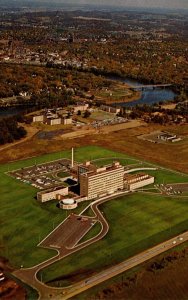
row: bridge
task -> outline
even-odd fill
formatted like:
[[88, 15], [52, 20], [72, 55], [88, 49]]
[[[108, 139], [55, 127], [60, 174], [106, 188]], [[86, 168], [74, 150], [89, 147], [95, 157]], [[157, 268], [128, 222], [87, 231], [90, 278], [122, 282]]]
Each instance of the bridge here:
[[154, 84], [152, 85], [147, 85], [131, 86], [132, 91], [133, 90], [140, 90], [153, 89], [160, 88], [164, 88], [172, 86], [172, 84]]

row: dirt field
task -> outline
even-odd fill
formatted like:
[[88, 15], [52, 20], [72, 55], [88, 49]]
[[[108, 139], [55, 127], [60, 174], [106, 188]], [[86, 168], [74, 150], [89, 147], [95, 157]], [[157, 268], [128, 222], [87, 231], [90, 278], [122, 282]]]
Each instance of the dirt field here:
[[[26, 299], [26, 291], [14, 281], [11, 279], [9, 279], [5, 274], [5, 280], [2, 282], [0, 282], [0, 299], [5, 300], [22, 300]], [[11, 272], [12, 270], [9, 266], [7, 260], [1, 257], [0, 258], [0, 272], [3, 272], [4, 274], [7, 272]]]
[[26, 299], [26, 293], [22, 287], [21, 287], [16, 283], [12, 280], [10, 279], [6, 279], [4, 283], [0, 283], [0, 298], [3, 300], [22, 300]]
[[172, 126], [163, 126], [151, 124], [149, 125], [124, 129], [108, 133], [100, 134], [89, 134], [86, 136], [80, 137], [76, 137], [76, 135], [70, 139], [63, 140], [62, 138], [53, 141], [49, 140], [38, 140], [35, 136], [29, 140], [9, 148], [5, 151], [0, 151], [0, 163], [7, 162], [12, 160], [21, 159], [28, 157], [69, 149], [72, 147], [78, 147], [88, 145], [97, 145], [127, 154], [143, 160], [147, 160], [176, 170], [188, 173], [188, 139], [186, 138], [179, 143], [170, 146], [167, 144], [156, 144], [138, 139], [139, 136], [145, 134], [158, 130], [170, 131], [179, 135], [188, 136], [188, 125]]
[[165, 256], [164, 258], [156, 259], [146, 265], [145, 269], [125, 279], [124, 279], [123, 275], [120, 283], [113, 284], [108, 287], [104, 289], [95, 296], [87, 297], [87, 300], [95, 300], [93, 299], [101, 300], [103, 299], [108, 300], [112, 299], [125, 300], [144, 300], [148, 299], [157, 300], [188, 300], [188, 287], [187, 283], [188, 273], [188, 247], [180, 252], [174, 252], [170, 254]]
[[136, 128], [141, 126], [145, 126], [147, 125], [143, 122], [137, 120], [133, 120], [133, 121], [125, 123], [113, 125], [114, 126], [105, 126], [100, 129], [100, 132], [105, 133], [114, 132], [127, 129]]
[[175, 108], [177, 104], [173, 103], [169, 104], [166, 104], [161, 106], [162, 108], [167, 109], [175, 109]]

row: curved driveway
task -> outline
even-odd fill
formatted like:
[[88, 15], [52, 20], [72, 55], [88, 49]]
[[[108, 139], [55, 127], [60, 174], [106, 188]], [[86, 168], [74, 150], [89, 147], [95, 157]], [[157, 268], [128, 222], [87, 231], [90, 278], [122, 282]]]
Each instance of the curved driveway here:
[[[53, 294], [53, 299], [57, 299], [55, 298], [54, 297], [54, 291], [56, 291], [55, 294], [61, 290], [63, 291], [67, 288], [59, 288], [61, 289], [51, 287], [46, 285], [40, 281], [39, 281], [37, 277], [37, 273], [44, 268], [71, 254], [80, 250], [103, 238], [107, 233], [109, 229], [109, 226], [106, 220], [101, 212], [99, 211], [98, 206], [103, 203], [114, 198], [114, 196], [108, 197], [110, 196], [108, 196], [94, 202], [89, 205], [93, 211], [94, 215], [93, 219], [101, 223], [102, 227], [102, 228], [99, 234], [93, 238], [75, 246], [73, 249], [68, 249], [64, 247], [60, 249], [56, 249], [58, 253], [57, 255], [33, 267], [25, 269], [20, 269], [14, 272], [13, 274], [21, 280], [31, 286], [39, 292], [39, 299], [45, 299], [49, 297], [49, 295]], [[118, 193], [117, 196], [118, 197], [120, 193]]]

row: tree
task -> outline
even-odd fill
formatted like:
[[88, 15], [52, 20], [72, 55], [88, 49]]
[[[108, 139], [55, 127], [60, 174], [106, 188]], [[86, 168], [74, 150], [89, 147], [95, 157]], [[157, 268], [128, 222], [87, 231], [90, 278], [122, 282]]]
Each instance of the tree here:
[[0, 121], [0, 129], [1, 127], [0, 136], [0, 144], [10, 143], [14, 141], [14, 140], [18, 140], [23, 137], [25, 137], [27, 133], [25, 129], [22, 127], [18, 127], [18, 124], [16, 118], [18, 117], [8, 117], [10, 118], [5, 118]]
[[91, 115], [91, 112], [87, 110], [84, 112], [84, 116], [82, 117], [87, 118]]

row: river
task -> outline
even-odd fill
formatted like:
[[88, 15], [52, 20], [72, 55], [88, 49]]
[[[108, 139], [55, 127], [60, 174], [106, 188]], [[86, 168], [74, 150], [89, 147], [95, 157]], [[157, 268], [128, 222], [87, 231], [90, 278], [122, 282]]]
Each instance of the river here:
[[[127, 103], [123, 102], [124, 103], [118, 103], [118, 105], [120, 105], [123, 107], [132, 107], [138, 104], [146, 104], [150, 105], [154, 103], [157, 103], [163, 101], [169, 101], [174, 99], [177, 95], [169, 88], [157, 88], [155, 89], [149, 89], [142, 91], [141, 92], [141, 97], [137, 100], [132, 101]], [[121, 81], [133, 87], [136, 86], [143, 86], [145, 85], [135, 80], [129, 79], [121, 79], [117, 77], [114, 77], [110, 79]]]
[[26, 109], [27, 108], [19, 107], [13, 107], [1, 108], [0, 106], [0, 119], [5, 118], [3, 117], [8, 117], [16, 115], [25, 111]]

